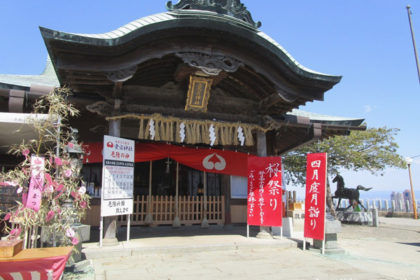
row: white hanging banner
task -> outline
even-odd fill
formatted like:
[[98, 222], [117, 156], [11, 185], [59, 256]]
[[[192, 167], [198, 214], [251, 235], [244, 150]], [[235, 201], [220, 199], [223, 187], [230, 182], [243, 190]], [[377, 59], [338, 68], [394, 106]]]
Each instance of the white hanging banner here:
[[135, 141], [106, 135], [104, 137], [103, 160], [102, 186], [101, 205], [101, 216], [104, 217], [109, 216], [128, 215], [133, 213], [133, 195], [134, 169]]

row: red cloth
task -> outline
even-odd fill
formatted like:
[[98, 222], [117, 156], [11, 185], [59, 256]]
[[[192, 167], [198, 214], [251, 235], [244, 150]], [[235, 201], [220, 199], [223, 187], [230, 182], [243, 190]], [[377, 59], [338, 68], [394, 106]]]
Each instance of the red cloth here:
[[[198, 148], [188, 148], [169, 144], [151, 143], [136, 143], [135, 152], [135, 162], [145, 162], [170, 158], [182, 164], [195, 169], [212, 173], [217, 173], [240, 176], [247, 177], [247, 164], [248, 154], [244, 153], [212, 149]], [[97, 163], [102, 162], [102, 143], [89, 143], [84, 145], [85, 154], [84, 163]]]
[[72, 247], [63, 247], [59, 248], [51, 248], [27, 249], [22, 251], [15, 256], [11, 258], [0, 259], [0, 276], [4, 279], [21, 279], [13, 276], [18, 272], [24, 280], [36, 279], [38, 275], [40, 280], [48, 280], [48, 271], [52, 271], [52, 279], [59, 280], [65, 268], [65, 265], [72, 251]]

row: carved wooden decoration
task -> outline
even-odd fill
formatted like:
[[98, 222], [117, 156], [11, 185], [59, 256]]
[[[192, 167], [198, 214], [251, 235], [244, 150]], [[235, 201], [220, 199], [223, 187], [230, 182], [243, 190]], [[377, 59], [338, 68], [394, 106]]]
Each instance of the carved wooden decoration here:
[[201, 77], [190, 75], [190, 82], [189, 87], [185, 109], [187, 111], [194, 111], [207, 112], [207, 107], [210, 96], [211, 87], [213, 80], [208, 78]]
[[236, 72], [240, 66], [243, 66], [243, 63], [231, 57], [222, 55], [211, 55], [203, 53], [187, 52], [176, 53], [176, 56], [180, 57], [185, 63], [192, 67], [197, 68], [201, 70], [206, 74], [210, 76], [218, 76], [222, 71], [229, 72]]
[[255, 28], [261, 27], [261, 22], [255, 22], [252, 17], [250, 12], [247, 9], [244, 4], [242, 4], [240, 0], [179, 0], [178, 4], [173, 5], [172, 1], [168, 1], [166, 5], [169, 11], [177, 10], [194, 9], [212, 11], [220, 14], [227, 15], [234, 17], [246, 23]]

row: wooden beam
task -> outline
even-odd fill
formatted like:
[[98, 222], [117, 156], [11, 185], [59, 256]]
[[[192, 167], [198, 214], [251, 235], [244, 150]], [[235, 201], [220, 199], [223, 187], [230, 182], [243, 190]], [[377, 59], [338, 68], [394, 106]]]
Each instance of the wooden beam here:
[[[160, 88], [140, 86], [124, 85], [123, 89], [125, 104], [134, 104], [156, 106], [178, 107], [183, 108], [185, 105], [186, 99], [186, 95], [185, 91], [179, 89], [173, 84], [171, 85], [166, 85]], [[230, 96], [222, 90], [216, 88], [211, 91], [208, 107], [210, 112], [229, 112], [233, 114], [237, 113], [251, 115], [256, 113], [257, 102], [249, 99]]]
[[168, 115], [176, 117], [184, 118], [201, 119], [215, 119], [219, 121], [240, 122], [257, 124], [261, 124], [261, 117], [257, 115], [247, 115], [245, 111], [243, 114], [233, 114], [229, 111], [222, 113], [209, 112], [205, 113], [186, 111], [182, 108], [170, 108], [162, 106], [138, 105], [129, 104], [125, 104], [125, 108], [127, 111], [127, 113], [140, 114], [151, 114], [158, 113], [164, 115]]

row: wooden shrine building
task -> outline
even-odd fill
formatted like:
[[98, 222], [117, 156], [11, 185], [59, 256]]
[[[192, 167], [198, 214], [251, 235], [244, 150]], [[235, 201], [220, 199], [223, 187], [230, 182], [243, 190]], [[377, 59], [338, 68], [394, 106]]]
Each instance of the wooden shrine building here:
[[[240, 223], [246, 221], [246, 182], [240, 172], [217, 172], [217, 164], [224, 169], [220, 155], [224, 152], [259, 155], [280, 155], [306, 143], [334, 135], [346, 135], [352, 130], [361, 129], [361, 119], [348, 119], [305, 113], [294, 109], [308, 102], [324, 99], [324, 94], [340, 81], [341, 77], [322, 74], [303, 67], [275, 41], [259, 29], [261, 23], [253, 20], [251, 14], [239, 0], [217, 1], [180, 0], [177, 4], [167, 2], [167, 12], [138, 19], [114, 31], [102, 34], [83, 34], [67, 33], [40, 27], [50, 57], [46, 71], [39, 76], [0, 75], [0, 109], [4, 112], [30, 112], [30, 105], [37, 96], [48, 93], [49, 87], [68, 86], [73, 92], [72, 101], [81, 111], [81, 117], [72, 121], [72, 126], [78, 128], [80, 138], [89, 148], [83, 172], [91, 193], [95, 197], [100, 193], [101, 179], [100, 146], [106, 134], [135, 140], [139, 148], [134, 180], [135, 206], [132, 224], [172, 224], [177, 217], [182, 225], [200, 223], [206, 217], [210, 223]], [[195, 169], [187, 156], [197, 154], [193, 151], [211, 151], [215, 158]], [[94, 200], [86, 222], [98, 226], [100, 200]], [[11, 143], [0, 128], [0, 148]]]

